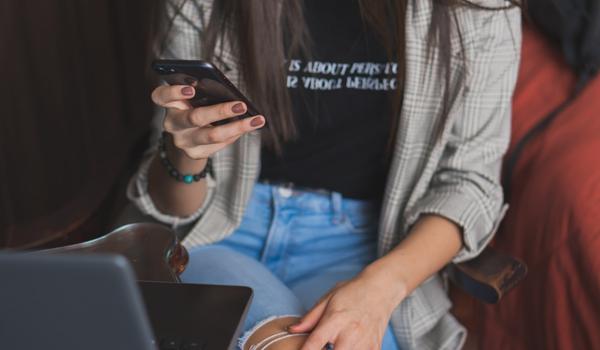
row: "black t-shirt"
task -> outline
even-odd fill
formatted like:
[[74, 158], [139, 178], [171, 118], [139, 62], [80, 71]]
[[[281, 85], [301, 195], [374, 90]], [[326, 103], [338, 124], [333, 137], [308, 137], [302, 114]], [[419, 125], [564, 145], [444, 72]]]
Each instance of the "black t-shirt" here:
[[297, 140], [284, 144], [282, 157], [264, 147], [262, 152], [261, 180], [290, 183], [298, 186], [339, 192], [347, 198], [374, 199], [382, 194], [387, 170], [385, 152], [390, 133], [390, 96], [396, 88], [397, 64], [388, 62], [386, 51], [361, 18], [357, 0], [305, 0], [306, 20], [313, 43], [311, 60], [293, 59], [289, 62], [287, 85], [292, 99], [293, 111], [299, 133]]

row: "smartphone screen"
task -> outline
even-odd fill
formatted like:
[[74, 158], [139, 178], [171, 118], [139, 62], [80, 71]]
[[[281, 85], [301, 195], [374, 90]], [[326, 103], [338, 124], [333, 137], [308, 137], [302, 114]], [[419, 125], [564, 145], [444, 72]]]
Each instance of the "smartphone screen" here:
[[213, 65], [205, 61], [191, 60], [158, 60], [153, 62], [152, 66], [155, 72], [157, 72], [164, 81], [171, 85], [186, 85], [193, 86], [196, 92], [194, 97], [188, 101], [194, 108], [227, 102], [236, 101], [243, 101], [247, 107], [247, 112], [242, 115], [213, 123], [215, 125], [223, 125], [235, 120], [239, 120], [260, 114], [250, 101]]

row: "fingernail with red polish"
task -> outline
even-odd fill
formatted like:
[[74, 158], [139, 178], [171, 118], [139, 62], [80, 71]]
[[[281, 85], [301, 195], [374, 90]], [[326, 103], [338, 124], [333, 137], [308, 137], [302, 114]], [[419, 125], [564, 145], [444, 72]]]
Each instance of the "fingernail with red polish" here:
[[193, 96], [194, 94], [195, 93], [193, 88], [188, 86], [183, 88], [182, 89], [181, 91], [184, 96]]
[[253, 127], [259, 127], [263, 125], [264, 125], [264, 121], [263, 121], [262, 117], [256, 117], [251, 120], [250, 125]]
[[245, 107], [244, 107], [243, 103], [236, 103], [236, 104], [232, 106], [232, 111], [235, 113], [243, 113], [245, 111]]

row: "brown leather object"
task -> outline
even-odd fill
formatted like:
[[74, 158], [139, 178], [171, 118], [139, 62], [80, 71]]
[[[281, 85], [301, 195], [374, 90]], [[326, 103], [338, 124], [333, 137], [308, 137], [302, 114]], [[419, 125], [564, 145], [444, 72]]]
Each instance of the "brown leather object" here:
[[179, 243], [174, 232], [165, 226], [151, 223], [137, 223], [124, 226], [106, 235], [94, 240], [86, 242], [53, 249], [43, 250], [48, 253], [97, 253], [118, 254], [128, 258], [139, 280], [173, 282], [179, 282], [179, 276], [184, 270], [188, 261], [187, 250]]
[[527, 266], [521, 261], [511, 256], [499, 252], [490, 247], [488, 247], [475, 259], [462, 263], [449, 266], [447, 269], [448, 274], [452, 282], [472, 296], [487, 303], [497, 303], [506, 293], [520, 282], [527, 275]]

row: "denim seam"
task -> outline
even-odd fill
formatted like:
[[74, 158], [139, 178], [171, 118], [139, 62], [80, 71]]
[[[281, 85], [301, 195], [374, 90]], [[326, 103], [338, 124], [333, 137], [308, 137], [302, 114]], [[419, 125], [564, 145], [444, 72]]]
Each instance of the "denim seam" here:
[[342, 223], [344, 219], [343, 200], [342, 195], [336, 192], [332, 192], [330, 198], [333, 211], [333, 224], [338, 224]]
[[291, 249], [289, 249], [290, 244], [290, 240], [295, 236], [291, 233], [290, 229], [293, 225], [292, 226], [290, 221], [286, 229], [285, 242], [283, 251], [281, 255], [281, 274], [280, 279], [283, 281], [287, 281], [289, 267], [291, 266], [289, 259]]
[[271, 186], [271, 196], [272, 214], [270, 220], [270, 225], [261, 255], [260, 261], [266, 266], [268, 265], [268, 253], [272, 245], [274, 236], [276, 233], [278, 222], [277, 217], [278, 219], [280, 209], [279, 206], [278, 199], [275, 187]]

